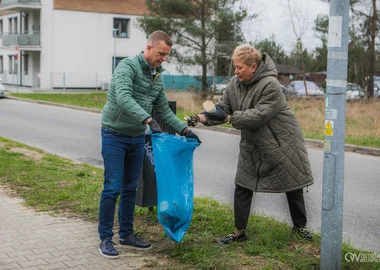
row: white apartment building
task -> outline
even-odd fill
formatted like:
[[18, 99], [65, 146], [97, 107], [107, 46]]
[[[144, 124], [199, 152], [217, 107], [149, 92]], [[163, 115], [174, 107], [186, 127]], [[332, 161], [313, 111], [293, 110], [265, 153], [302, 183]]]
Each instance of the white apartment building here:
[[[0, 11], [0, 78], [3, 84], [11, 84], [44, 89], [63, 88], [107, 88], [112, 74], [114, 65], [124, 57], [133, 56], [145, 49], [146, 39], [146, 34], [138, 28], [136, 19], [147, 11], [144, 0], [5, 0], [1, 0]], [[169, 74], [179, 74], [172, 63], [165, 66]]]

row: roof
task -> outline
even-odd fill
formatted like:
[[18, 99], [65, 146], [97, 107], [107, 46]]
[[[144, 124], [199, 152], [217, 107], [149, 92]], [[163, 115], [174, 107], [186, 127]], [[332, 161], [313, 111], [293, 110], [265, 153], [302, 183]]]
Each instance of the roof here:
[[[5, 11], [0, 11], [0, 16], [1, 16], [12, 14], [16, 14], [14, 13], [18, 14], [20, 12], [12, 10], [7, 10]], [[0, 5], [1, 7], [1, 3]]]
[[62, 10], [81, 11], [91, 12], [106, 13], [120, 14], [137, 15], [143, 15], [149, 13], [147, 8], [145, 4], [145, 0], [79, 0], [54, 0], [54, 9]]
[[278, 74], [297, 74], [304, 73], [301, 70], [291, 65], [280, 64], [276, 64], [276, 67]]

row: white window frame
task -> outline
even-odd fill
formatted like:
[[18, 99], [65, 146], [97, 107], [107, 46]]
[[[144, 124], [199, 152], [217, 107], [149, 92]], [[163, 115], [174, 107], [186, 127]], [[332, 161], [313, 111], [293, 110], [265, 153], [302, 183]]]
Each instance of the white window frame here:
[[119, 38], [129, 38], [130, 36], [130, 19], [128, 18], [113, 17], [113, 31], [112, 33], [114, 37]]

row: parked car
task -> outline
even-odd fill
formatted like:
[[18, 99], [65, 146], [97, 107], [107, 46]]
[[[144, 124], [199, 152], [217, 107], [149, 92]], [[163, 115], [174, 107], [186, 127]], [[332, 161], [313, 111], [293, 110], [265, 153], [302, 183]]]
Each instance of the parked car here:
[[287, 97], [296, 97], [297, 95], [297, 93], [292, 87], [283, 85], [281, 83], [281, 87], [283, 94]]
[[380, 81], [375, 81], [374, 84], [374, 98], [380, 98]]
[[[311, 81], [306, 81], [306, 85], [308, 94], [310, 96], [314, 96], [319, 97], [324, 96], [324, 92], [323, 91], [318, 85]], [[301, 80], [296, 80], [298, 81], [292, 81], [289, 86], [296, 92], [298, 97], [305, 97], [306, 95], [305, 83]]]
[[362, 88], [358, 84], [354, 83], [347, 83], [346, 100], [358, 100], [363, 99], [365, 94]]
[[4, 98], [5, 96], [5, 88], [0, 82], [0, 98]]
[[215, 90], [214, 94], [216, 94], [223, 95], [226, 89], [227, 84], [216, 84], [215, 86]]
[[[377, 99], [375, 98], [380, 98], [380, 82], [376, 77], [376, 80], [374, 80], [374, 98]], [[364, 96], [365, 96], [368, 90], [367, 86], [365, 87]]]

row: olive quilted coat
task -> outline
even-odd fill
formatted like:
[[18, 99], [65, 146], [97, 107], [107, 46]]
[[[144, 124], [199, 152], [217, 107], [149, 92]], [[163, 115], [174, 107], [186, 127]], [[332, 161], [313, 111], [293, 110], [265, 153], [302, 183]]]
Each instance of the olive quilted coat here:
[[269, 192], [273, 193], [293, 191], [313, 184], [313, 178], [309, 160], [304, 140], [300, 126], [295, 116], [288, 106], [277, 79], [277, 71], [274, 63], [268, 55], [263, 52], [263, 60], [255, 72], [253, 78], [248, 82], [240, 82], [235, 75], [227, 86], [226, 91], [218, 105], [226, 112], [231, 115], [230, 122], [234, 128], [241, 130], [240, 153], [235, 181], [236, 185], [258, 192]]

